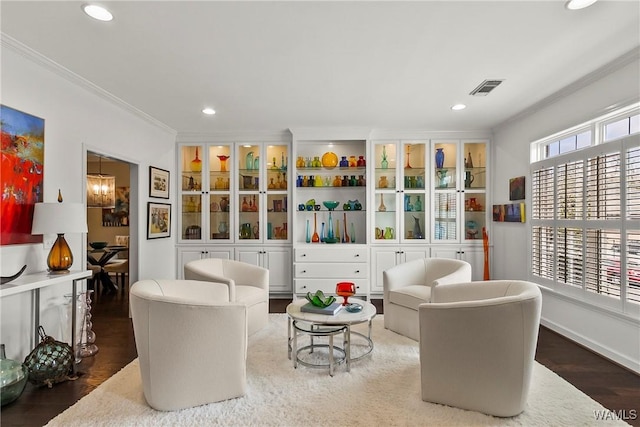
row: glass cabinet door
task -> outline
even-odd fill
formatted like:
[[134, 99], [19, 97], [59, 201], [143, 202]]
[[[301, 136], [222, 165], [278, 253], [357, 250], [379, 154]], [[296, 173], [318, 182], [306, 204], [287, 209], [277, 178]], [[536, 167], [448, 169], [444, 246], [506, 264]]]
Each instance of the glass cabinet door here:
[[437, 242], [448, 241], [455, 241], [459, 239], [458, 226], [458, 196], [457, 179], [459, 148], [459, 141], [434, 141], [432, 147], [433, 165], [432, 186], [434, 191], [433, 204], [433, 218], [434, 216], [433, 236], [432, 240]]
[[375, 190], [373, 199], [374, 219], [374, 233], [373, 237], [374, 241], [397, 240], [398, 215], [402, 212], [401, 206], [398, 206], [398, 196], [399, 188], [397, 180], [398, 176], [398, 164], [402, 165], [403, 158], [399, 149], [399, 141], [375, 141], [373, 147], [373, 158], [371, 162], [373, 169]]
[[462, 178], [464, 187], [464, 216], [463, 220], [464, 224], [464, 240], [482, 240], [482, 228], [486, 226], [486, 142], [482, 141], [466, 141], [463, 146], [464, 164], [464, 170]]
[[213, 145], [208, 148], [209, 152], [208, 158], [209, 164], [209, 227], [209, 237], [213, 240], [230, 240], [230, 229], [232, 226], [229, 207], [230, 199], [231, 165], [229, 162], [232, 150], [230, 145]]
[[401, 220], [402, 238], [407, 240], [424, 239], [427, 233], [427, 225], [426, 221], [428, 217], [425, 213], [425, 205], [426, 160], [427, 144], [423, 141], [403, 141], [402, 148], [404, 163], [402, 171], [402, 210], [403, 214]]
[[180, 147], [180, 189], [181, 239], [188, 240], [201, 240], [205, 238], [202, 233], [203, 219], [202, 221], [203, 189], [208, 184], [204, 181], [206, 177], [202, 172], [206, 167], [206, 163], [201, 157], [204, 153], [204, 145], [185, 145]]
[[266, 145], [266, 168], [265, 172], [266, 182], [262, 185], [267, 189], [262, 191], [266, 193], [266, 219], [267, 225], [266, 230], [262, 231], [262, 238], [268, 241], [277, 240], [288, 240], [288, 173], [288, 161], [289, 157], [288, 146], [284, 145]]
[[261, 158], [260, 160], [261, 146], [258, 144], [245, 144], [238, 147], [238, 154], [236, 162], [237, 168], [237, 179], [239, 191], [236, 210], [238, 213], [238, 223], [236, 227], [236, 231], [237, 235], [240, 240], [259, 240], [260, 200], [260, 178]]

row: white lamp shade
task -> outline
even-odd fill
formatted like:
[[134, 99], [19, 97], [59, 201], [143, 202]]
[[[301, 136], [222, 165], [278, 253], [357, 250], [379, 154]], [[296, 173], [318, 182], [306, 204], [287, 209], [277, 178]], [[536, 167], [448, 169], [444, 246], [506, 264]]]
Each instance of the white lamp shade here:
[[31, 233], [36, 235], [41, 234], [45, 234], [84, 233], [88, 232], [86, 216], [86, 209], [83, 203], [36, 203], [34, 207], [34, 213]]

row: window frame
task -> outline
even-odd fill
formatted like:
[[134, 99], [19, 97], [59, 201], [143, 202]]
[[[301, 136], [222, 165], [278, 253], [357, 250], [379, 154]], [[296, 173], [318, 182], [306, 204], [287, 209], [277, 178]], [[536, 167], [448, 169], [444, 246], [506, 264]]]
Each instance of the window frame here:
[[[632, 117], [640, 112], [640, 104], [635, 104], [531, 143], [531, 155], [529, 189], [532, 199], [528, 234], [531, 249], [528, 259], [528, 273], [530, 280], [564, 295], [604, 309], [626, 314], [640, 314], [640, 297], [638, 292], [629, 295], [632, 286], [629, 282], [627, 252], [629, 232], [640, 233], [640, 220], [628, 218], [627, 205], [627, 157], [630, 150], [640, 149], [640, 131], [604, 142], [605, 126], [626, 117]], [[589, 185], [588, 177], [589, 159], [618, 152], [620, 157], [618, 165], [620, 178], [620, 218], [589, 218], [587, 193]], [[589, 258], [595, 251], [587, 251], [591, 233], [598, 230], [620, 233], [619, 272], [620, 277], [619, 296], [610, 296], [610, 284], [605, 292], [594, 292], [593, 276], [607, 278], [601, 282], [597, 280], [595, 288], [600, 289], [600, 283], [608, 285], [608, 275], [602, 277], [607, 262], [615, 264], [615, 259], [597, 265], [589, 265]], [[560, 218], [558, 211], [559, 201], [565, 199], [558, 194], [560, 177], [558, 172], [562, 166], [566, 167], [576, 162], [582, 162], [582, 182], [578, 184], [582, 192], [582, 211], [579, 218]], [[581, 231], [582, 253], [578, 261], [582, 266], [580, 283], [563, 283], [558, 275], [560, 253], [576, 249], [566, 248], [558, 241], [558, 233], [563, 230], [576, 229]], [[580, 133], [591, 129], [591, 145], [549, 157], [545, 156], [546, 148], [549, 144]], [[544, 179], [540, 182], [550, 182], [542, 174], [548, 174], [551, 169], [553, 187], [551, 199], [554, 214], [550, 218], [543, 215], [539, 218], [536, 206], [548, 206], [549, 190], [536, 188], [538, 176]], [[550, 256], [551, 265], [533, 267], [534, 262], [541, 260], [547, 261]], [[543, 269], [550, 278], [538, 276]], [[539, 194], [546, 197], [540, 200], [536, 198]], [[635, 240], [631, 239], [631, 246], [635, 245]], [[561, 185], [569, 185], [562, 180]]]

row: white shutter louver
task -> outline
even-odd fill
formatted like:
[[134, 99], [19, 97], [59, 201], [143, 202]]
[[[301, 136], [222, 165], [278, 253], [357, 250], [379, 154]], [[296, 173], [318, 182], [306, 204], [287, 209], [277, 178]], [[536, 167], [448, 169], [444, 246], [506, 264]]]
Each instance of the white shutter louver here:
[[583, 211], [583, 186], [584, 178], [583, 173], [584, 169], [582, 160], [564, 164], [557, 166], [557, 190], [556, 194], [557, 200], [557, 208], [556, 217], [559, 219], [582, 219]]
[[586, 255], [585, 253], [586, 263], [585, 286], [587, 291], [618, 297], [620, 296], [620, 232], [615, 230], [587, 229]]
[[626, 162], [627, 204], [627, 219], [640, 219], [640, 148], [636, 147], [626, 151]]
[[555, 193], [554, 188], [554, 171], [553, 167], [537, 170], [533, 174], [533, 180], [532, 187], [533, 191], [532, 198], [532, 219], [553, 219]]
[[587, 215], [589, 219], [620, 219], [620, 190], [621, 186], [620, 177], [620, 153], [616, 152], [587, 159], [587, 176], [586, 180], [587, 196]]

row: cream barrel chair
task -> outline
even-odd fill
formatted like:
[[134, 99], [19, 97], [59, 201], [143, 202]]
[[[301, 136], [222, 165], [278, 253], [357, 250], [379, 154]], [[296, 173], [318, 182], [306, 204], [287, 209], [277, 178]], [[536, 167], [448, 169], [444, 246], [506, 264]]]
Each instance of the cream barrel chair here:
[[231, 260], [212, 258], [190, 261], [184, 267], [184, 279], [219, 282], [228, 284], [230, 299], [232, 301], [246, 304], [248, 309], [248, 332], [250, 336], [268, 324], [269, 298], [269, 270], [252, 264]]
[[420, 259], [397, 265], [383, 272], [383, 290], [384, 324], [386, 328], [417, 341], [419, 337], [419, 331], [418, 308], [420, 304], [430, 301], [432, 290], [437, 285], [449, 283], [467, 282], [472, 280], [471, 264], [460, 260], [440, 258]]
[[536, 284], [524, 281], [498, 280], [441, 285], [433, 289], [430, 303], [419, 305], [420, 331], [420, 355], [422, 400], [503, 417], [515, 416], [524, 410], [530, 385], [538, 335], [541, 310], [541, 292]]
[[131, 313], [145, 399], [152, 408], [164, 411], [172, 411], [243, 396], [246, 390], [247, 324], [246, 305], [229, 302], [229, 289], [226, 284], [183, 280], [141, 280], [132, 285], [130, 289]]

